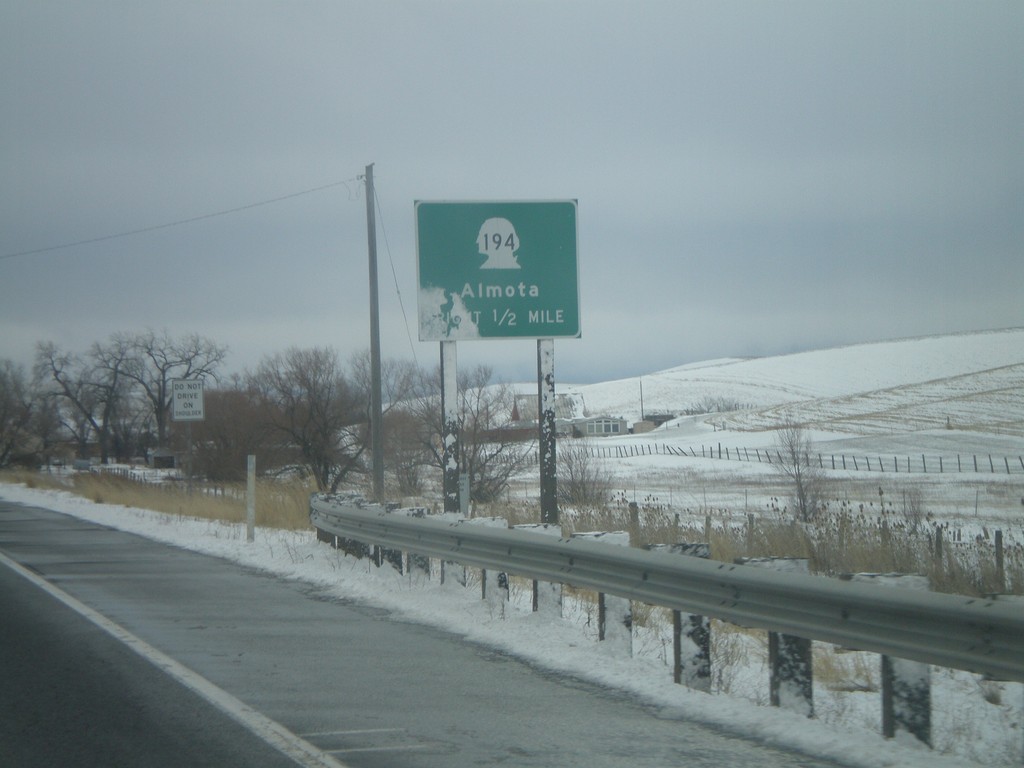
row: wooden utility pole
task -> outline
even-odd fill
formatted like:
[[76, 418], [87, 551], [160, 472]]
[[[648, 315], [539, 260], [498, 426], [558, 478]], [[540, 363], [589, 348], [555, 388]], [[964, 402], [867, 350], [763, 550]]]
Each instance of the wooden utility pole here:
[[371, 428], [373, 495], [375, 501], [384, 502], [384, 471], [382, 415], [382, 389], [377, 257], [376, 250], [375, 195], [373, 179], [373, 163], [365, 168], [369, 270], [370, 306], [371, 402], [370, 424]]

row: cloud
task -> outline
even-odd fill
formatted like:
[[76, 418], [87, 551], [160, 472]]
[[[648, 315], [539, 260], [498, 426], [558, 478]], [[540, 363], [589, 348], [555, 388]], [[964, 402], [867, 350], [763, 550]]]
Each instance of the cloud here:
[[[241, 370], [286, 347], [334, 344], [344, 356], [368, 345], [365, 194], [358, 176], [373, 161], [377, 181], [382, 332], [386, 356], [435, 360], [436, 348], [418, 341], [413, 200], [578, 199], [583, 339], [558, 343], [559, 374], [576, 381], [661, 368], [704, 357], [775, 352], [861, 340], [1024, 324], [1017, 289], [1024, 281], [1020, 127], [1024, 122], [1023, 22], [1016, 3], [701, 4], [651, 1], [636, 3], [306, 3], [288, 10], [274, 3], [187, 3], [110, 8], [66, 2], [10, 3], [0, 8], [0, 94], [0, 256], [186, 219], [340, 181], [346, 185], [225, 216], [103, 243], [0, 261], [0, 357], [24, 357], [30, 333], [82, 347], [113, 332], [151, 327], [200, 332], [233, 349], [228, 365]], [[533, 354], [526, 343], [466, 343], [465, 360], [491, 362], [504, 377], [530, 375]]]

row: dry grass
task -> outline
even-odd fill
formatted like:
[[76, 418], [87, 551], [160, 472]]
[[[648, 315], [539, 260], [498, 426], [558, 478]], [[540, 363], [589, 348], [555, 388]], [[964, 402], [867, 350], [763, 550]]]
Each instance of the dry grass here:
[[297, 480], [285, 481], [256, 481], [256, 524], [260, 526], [289, 530], [305, 530], [311, 527], [309, 517], [309, 499], [315, 488], [307, 482]]
[[[108, 474], [85, 472], [63, 477], [28, 471], [12, 471], [3, 473], [3, 481], [24, 484], [30, 488], [51, 488], [67, 490], [98, 503], [146, 509], [173, 515], [235, 523], [244, 522], [246, 517], [245, 486], [219, 486], [215, 489], [196, 484], [191, 494], [183, 483], [142, 483]], [[311, 489], [306, 483], [296, 481], [259, 480], [256, 485], [256, 526], [300, 531], [310, 527], [308, 514]]]
[[[606, 506], [563, 516], [563, 536], [586, 531], [629, 531], [634, 546], [657, 543], [708, 542], [712, 559], [728, 563], [742, 557], [776, 557], [807, 558], [811, 572], [826, 575], [859, 572], [898, 572], [927, 574], [934, 591], [969, 594], [1024, 591], [1024, 549], [1019, 542], [1007, 541], [1001, 583], [995, 571], [994, 552], [988, 533], [977, 541], [944, 542], [941, 557], [935, 554], [935, 524], [909, 522], [901, 515], [869, 515], [843, 503], [816, 524], [801, 524], [781, 515], [704, 517], [681, 516], [656, 499], [646, 499], [635, 507], [616, 499]], [[66, 488], [99, 503], [145, 508], [169, 514], [239, 523], [245, 520], [245, 486], [209, 488], [198, 484], [190, 495], [181, 483], [145, 484], [103, 473], [52, 474], [19, 470], [4, 471], [4, 480], [37, 488]], [[257, 526], [293, 530], [309, 529], [308, 502], [312, 487], [300, 481], [261, 480], [257, 481], [256, 520]], [[525, 501], [478, 506], [473, 513], [503, 517], [512, 525], [537, 522], [536, 504]]]
[[14, 468], [0, 471], [0, 481], [13, 484], [23, 484], [30, 489], [68, 489], [64, 476], [31, 470]]
[[[756, 515], [710, 514], [703, 518], [674, 513], [672, 506], [650, 499], [633, 508], [627, 503], [614, 501], [601, 509], [591, 508], [562, 516], [562, 535], [596, 531], [629, 531], [632, 545], [708, 542], [712, 559], [726, 563], [747, 557], [807, 558], [810, 572], [830, 576], [858, 572], [922, 574], [928, 576], [932, 591], [971, 595], [1024, 592], [1024, 548], [1019, 541], [1006, 540], [1003, 575], [996, 572], [995, 551], [989, 530], [975, 541], [950, 541], [951, 532], [944, 529], [941, 556], [935, 553], [936, 525], [932, 520], [908, 519], [907, 515], [887, 510], [871, 515], [842, 503], [814, 523], [800, 523], [779, 512]], [[505, 517], [511, 525], [537, 522], [537, 507], [526, 502], [498, 504], [477, 508], [476, 514]]]
[[245, 509], [244, 500], [232, 498], [228, 495], [211, 495], [196, 487], [190, 495], [186, 488], [173, 484], [159, 484], [141, 483], [107, 474], [89, 473], [75, 474], [73, 488], [77, 494], [96, 503], [147, 509], [167, 514], [237, 523], [244, 521]]
[[833, 691], [842, 692], [875, 692], [880, 690], [880, 667], [878, 655], [859, 652], [852, 652], [824, 643], [819, 643], [814, 647], [813, 662], [813, 672], [815, 681]]

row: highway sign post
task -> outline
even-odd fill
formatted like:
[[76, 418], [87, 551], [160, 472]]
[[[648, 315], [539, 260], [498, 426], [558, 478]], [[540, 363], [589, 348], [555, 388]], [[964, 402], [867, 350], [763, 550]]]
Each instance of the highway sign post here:
[[[553, 345], [555, 338], [579, 338], [580, 326], [577, 250], [577, 202], [573, 200], [540, 202], [518, 201], [447, 202], [416, 201], [415, 207], [417, 247], [419, 340], [440, 342], [442, 361], [442, 409], [456, 402], [455, 343], [460, 340], [534, 338], [538, 347], [538, 383], [539, 443], [541, 474], [541, 523], [557, 524]], [[455, 512], [459, 509], [457, 420], [445, 409], [442, 441], [446, 448], [444, 486], [445, 512]]]
[[205, 420], [205, 410], [203, 381], [199, 379], [177, 379], [171, 381], [171, 419], [176, 422], [186, 422], [187, 427], [188, 461], [187, 473], [188, 493], [192, 493], [193, 457], [192, 422]]

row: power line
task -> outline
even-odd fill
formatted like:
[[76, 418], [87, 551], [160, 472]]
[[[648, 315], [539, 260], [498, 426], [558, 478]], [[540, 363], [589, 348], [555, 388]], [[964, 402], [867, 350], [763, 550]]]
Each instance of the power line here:
[[418, 361], [401, 292], [398, 281], [395, 267], [388, 240], [384, 223], [382, 210], [380, 204], [379, 197], [376, 192], [376, 188], [373, 190], [376, 206], [379, 216], [381, 229], [383, 236], [393, 277], [396, 292], [403, 317], [408, 340], [414, 361], [418, 367]]
[[204, 220], [236, 213], [341, 186], [347, 186], [357, 179], [351, 179], [340, 181], [237, 207], [143, 228], [41, 248], [0, 255], [0, 260], [41, 254], [85, 245], [98, 243], [192, 223]]

